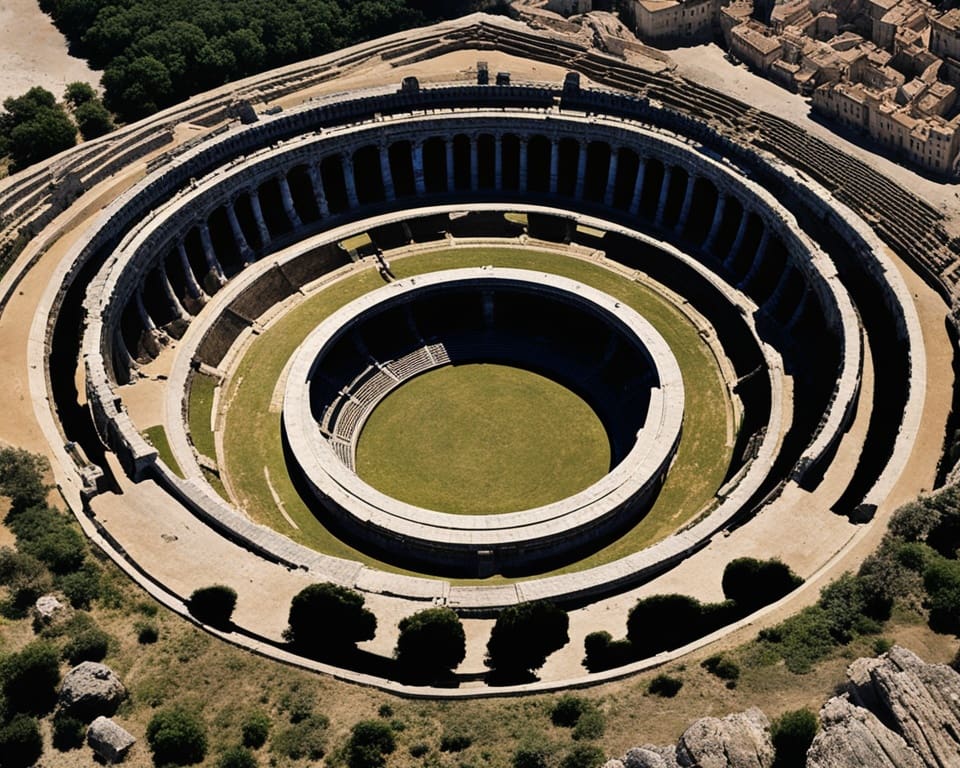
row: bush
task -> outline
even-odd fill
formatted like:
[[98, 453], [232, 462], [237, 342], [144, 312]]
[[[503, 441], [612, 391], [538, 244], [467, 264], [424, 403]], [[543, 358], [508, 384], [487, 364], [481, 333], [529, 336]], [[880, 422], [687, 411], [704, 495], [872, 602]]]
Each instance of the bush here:
[[567, 694], [561, 697], [554, 705], [551, 711], [551, 721], [555, 726], [571, 728], [575, 726], [583, 713], [589, 710], [593, 706], [590, 702], [583, 698]]
[[652, 656], [659, 652], [680, 647], [703, 635], [705, 630], [702, 605], [698, 600], [684, 595], [674, 594], [652, 596], [639, 600], [629, 614], [627, 624], [627, 637], [631, 643], [638, 657]]
[[137, 633], [138, 642], [142, 645], [152, 644], [158, 641], [159, 633], [159, 629], [155, 624], [148, 622], [136, 622], [133, 627]]
[[316, 695], [313, 687], [304, 685], [299, 682], [294, 682], [288, 690], [284, 692], [279, 701], [279, 711], [286, 713], [291, 723], [297, 723], [311, 716], [316, 705]]
[[259, 764], [257, 758], [251, 750], [243, 746], [234, 746], [223, 753], [217, 761], [217, 768], [256, 768]]
[[81, 747], [84, 742], [87, 726], [82, 720], [72, 716], [57, 713], [53, 719], [53, 733], [52, 742], [54, 747], [60, 751], [67, 751]]
[[725, 597], [737, 604], [741, 615], [745, 615], [778, 600], [803, 583], [802, 579], [795, 575], [789, 567], [777, 559], [763, 561], [747, 557], [735, 559], [728, 563], [724, 570], [722, 581], [722, 586]]
[[111, 132], [114, 128], [113, 120], [111, 114], [99, 100], [85, 102], [74, 110], [74, 117], [81, 134], [85, 140], [90, 140]]
[[50, 711], [55, 703], [60, 677], [59, 653], [54, 645], [45, 641], [34, 641], [26, 646], [19, 652], [6, 657], [0, 665], [0, 678], [3, 682], [3, 692], [8, 706], [12, 711], [34, 714], [44, 714]]
[[87, 559], [79, 569], [74, 572], [61, 576], [58, 580], [59, 587], [74, 608], [88, 610], [95, 599], [99, 599], [101, 592], [101, 575], [100, 568]]
[[0, 448], [0, 495], [11, 499], [11, 515], [27, 508], [43, 504], [51, 487], [44, 482], [44, 476], [50, 469], [48, 461], [44, 456], [15, 448]]
[[402, 619], [399, 624], [400, 632], [395, 653], [398, 664], [406, 671], [417, 676], [429, 677], [450, 672], [462, 662], [466, 653], [464, 629], [457, 614], [451, 608], [430, 608]]
[[270, 731], [271, 721], [268, 715], [261, 710], [256, 710], [247, 714], [241, 725], [242, 738], [242, 742], [244, 746], [256, 749], [262, 747], [266, 741]]
[[512, 760], [512, 764], [513, 768], [547, 768], [549, 761], [549, 754], [545, 746], [535, 746], [527, 745], [519, 748], [513, 753]]
[[97, 627], [90, 627], [79, 632], [66, 643], [62, 651], [62, 656], [72, 665], [76, 665], [84, 661], [91, 661], [98, 662], [103, 660], [108, 652], [110, 637], [107, 633]]
[[421, 742], [410, 746], [408, 750], [410, 755], [415, 758], [419, 758], [425, 756], [430, 750], [429, 745]]
[[675, 696], [683, 686], [683, 680], [679, 678], [674, 677], [661, 673], [652, 679], [649, 684], [647, 689], [650, 694], [666, 698], [671, 698]]
[[158, 711], [151, 719], [146, 730], [146, 738], [156, 765], [188, 765], [201, 762], [205, 758], [207, 746], [206, 730], [202, 721], [194, 714], [178, 707]]
[[603, 764], [606, 760], [604, 753], [599, 747], [592, 745], [577, 745], [564, 757], [560, 764], [560, 768], [597, 768]]
[[327, 734], [329, 723], [326, 717], [319, 715], [310, 715], [276, 732], [271, 739], [270, 752], [295, 760], [306, 759], [313, 760], [320, 760], [326, 752]]
[[470, 747], [472, 743], [472, 737], [464, 733], [445, 733], [441, 736], [440, 743], [440, 750], [444, 752], [460, 752]]
[[569, 620], [566, 612], [549, 602], [540, 601], [520, 604], [506, 608], [499, 614], [487, 645], [486, 665], [492, 669], [511, 675], [515, 675], [536, 670], [543, 666], [548, 656], [565, 645], [569, 640], [568, 632]]
[[37, 719], [19, 713], [11, 719], [8, 723], [0, 728], [0, 752], [3, 762], [3, 768], [25, 768], [34, 764], [41, 755], [43, 750], [43, 743]]
[[929, 618], [930, 626], [937, 631], [955, 634], [960, 633], [960, 561], [939, 557], [928, 565], [923, 575], [924, 585], [927, 592], [930, 611]]
[[70, 518], [54, 509], [40, 506], [26, 509], [8, 518], [8, 524], [17, 536], [17, 547], [21, 552], [34, 556], [57, 574], [66, 574], [77, 570], [82, 564], [86, 556], [86, 543], [79, 531], [71, 523]]
[[636, 653], [632, 644], [626, 639], [614, 641], [609, 632], [599, 631], [588, 634], [585, 639], [585, 654], [584, 665], [589, 671], [594, 672], [621, 666], [628, 663], [636, 658]]
[[819, 603], [826, 615], [831, 634], [838, 644], [847, 644], [855, 637], [862, 634], [872, 634], [880, 631], [880, 625], [867, 615], [867, 603], [858, 578], [849, 573], [846, 573], [822, 590]]
[[376, 616], [364, 607], [364, 598], [355, 591], [329, 583], [323, 583], [307, 586], [292, 599], [287, 628], [284, 634], [285, 639], [300, 651], [322, 655], [341, 654], [352, 649], [357, 642], [373, 639], [376, 631]]
[[818, 720], [814, 713], [806, 709], [786, 712], [772, 723], [771, 730], [772, 741], [775, 749], [775, 768], [803, 768], [806, 763], [806, 754], [818, 730]]
[[602, 713], [595, 707], [591, 705], [588, 709], [581, 714], [573, 730], [572, 734], [573, 740], [592, 739], [596, 739], [601, 737], [605, 731], [605, 719]]
[[803, 674], [810, 671], [814, 663], [827, 656], [836, 647], [828, 615], [818, 604], [803, 610], [778, 625], [760, 632], [759, 639], [769, 644], [784, 660], [788, 670], [797, 674]]
[[710, 673], [723, 680], [735, 683], [739, 679], [740, 673], [740, 668], [735, 662], [718, 654], [708, 657], [700, 665]]
[[46, 566], [33, 556], [18, 552], [10, 548], [1, 548], [0, 553], [0, 583], [8, 588], [10, 595], [10, 602], [5, 607], [5, 613], [14, 617], [22, 617], [40, 596], [49, 592], [53, 587], [53, 579]]
[[349, 768], [381, 768], [385, 763], [385, 755], [392, 753], [395, 748], [395, 740], [393, 731], [386, 723], [376, 720], [359, 721], [353, 728], [347, 747], [347, 756]]
[[229, 626], [237, 599], [237, 592], [230, 587], [222, 585], [215, 585], [195, 590], [191, 595], [187, 604], [189, 612], [203, 623], [222, 628]]

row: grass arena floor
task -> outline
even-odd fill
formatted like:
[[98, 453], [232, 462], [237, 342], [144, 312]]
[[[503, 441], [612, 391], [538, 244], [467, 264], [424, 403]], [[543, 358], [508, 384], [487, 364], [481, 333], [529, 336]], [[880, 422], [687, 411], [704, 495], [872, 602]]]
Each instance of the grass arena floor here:
[[365, 482], [396, 499], [436, 511], [463, 514], [493, 514], [523, 510], [549, 504], [579, 492], [609, 472], [611, 452], [605, 428], [590, 406], [572, 391], [542, 375], [507, 365], [470, 364], [438, 368], [408, 381], [379, 404], [365, 424], [357, 445], [357, 473]]
[[[610, 294], [637, 310], [660, 332], [674, 352], [686, 385], [683, 434], [676, 458], [659, 495], [647, 514], [619, 539], [552, 573], [580, 570], [621, 558], [670, 534], [700, 515], [712, 503], [729, 465], [731, 446], [728, 442], [726, 392], [717, 363], [692, 322], [657, 292], [595, 263], [550, 252], [514, 248], [476, 247], [425, 252], [393, 260], [393, 270], [400, 278], [443, 269], [488, 265], [546, 271], [577, 280]], [[255, 339], [234, 371], [227, 386], [222, 456], [216, 458], [228, 475], [236, 504], [257, 522], [267, 525], [299, 542], [330, 555], [353, 559], [387, 571], [407, 573], [411, 571], [377, 560], [333, 535], [303, 502], [288, 477], [280, 437], [280, 413], [270, 408], [275, 387], [288, 360], [310, 331], [325, 318], [352, 299], [385, 285], [373, 267], [334, 283], [302, 302]], [[491, 583], [505, 580], [497, 575], [482, 582]], [[284, 506], [281, 512], [274, 500], [274, 492]], [[460, 580], [456, 583], [472, 583], [480, 580]]]

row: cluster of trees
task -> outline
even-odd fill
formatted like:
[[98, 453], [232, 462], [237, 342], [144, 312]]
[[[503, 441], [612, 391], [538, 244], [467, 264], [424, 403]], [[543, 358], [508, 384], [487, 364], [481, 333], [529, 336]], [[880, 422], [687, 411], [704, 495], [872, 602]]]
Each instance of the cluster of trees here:
[[204, 90], [260, 72], [440, 18], [457, 15], [491, 3], [474, 0], [279, 0], [267, 3], [255, 0], [96, 0], [41, 0], [41, 8], [50, 15], [70, 42], [72, 53], [88, 60], [94, 69], [102, 69], [107, 106], [126, 121], [142, 117]]

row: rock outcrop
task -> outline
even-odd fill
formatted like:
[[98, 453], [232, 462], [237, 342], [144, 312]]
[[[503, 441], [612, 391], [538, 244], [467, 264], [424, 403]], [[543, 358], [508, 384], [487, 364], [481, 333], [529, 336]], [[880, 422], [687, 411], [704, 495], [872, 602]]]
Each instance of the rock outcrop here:
[[774, 750], [771, 739], [769, 719], [759, 709], [753, 708], [746, 712], [729, 715], [721, 719], [709, 717], [695, 721], [681, 736], [676, 748], [677, 764], [683, 768], [770, 768], [774, 761]]
[[76, 666], [65, 676], [59, 692], [58, 705], [60, 710], [85, 719], [112, 714], [126, 695], [126, 689], [113, 671], [105, 665], [99, 663], [87, 661]]
[[820, 711], [821, 730], [816, 736], [807, 754], [807, 768], [923, 768], [924, 763], [899, 735], [889, 729], [869, 710], [853, 705], [845, 696], [831, 698]]
[[116, 763], [122, 761], [136, 740], [131, 734], [112, 720], [101, 715], [93, 721], [86, 732], [87, 743], [102, 760], [108, 763]]
[[623, 759], [625, 768], [677, 768], [676, 747], [659, 747], [651, 745], [646, 745], [629, 750]]

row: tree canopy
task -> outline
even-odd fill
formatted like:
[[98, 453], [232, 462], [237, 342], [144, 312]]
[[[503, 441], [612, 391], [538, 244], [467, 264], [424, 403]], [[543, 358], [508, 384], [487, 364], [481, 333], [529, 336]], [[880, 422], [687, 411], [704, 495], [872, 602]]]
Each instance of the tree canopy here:
[[55, 95], [40, 87], [34, 87], [19, 97], [11, 97], [3, 101], [4, 112], [0, 114], [0, 153], [9, 153], [13, 162], [14, 169], [18, 170], [38, 161], [52, 156], [76, 144], [76, 128], [61, 105], [57, 104]]
[[364, 597], [353, 590], [330, 583], [322, 583], [307, 586], [292, 599], [285, 638], [302, 652], [324, 655], [348, 651], [358, 642], [372, 639], [376, 631], [376, 616], [364, 607]]
[[569, 639], [568, 633], [569, 619], [565, 611], [547, 601], [539, 601], [510, 606], [501, 611], [492, 630], [487, 646], [487, 665], [493, 669], [506, 674], [518, 674], [539, 669], [549, 655], [565, 645]]
[[400, 633], [396, 649], [396, 659], [404, 670], [416, 674], [426, 676], [450, 671], [459, 665], [466, 653], [464, 629], [457, 614], [451, 608], [429, 608], [405, 618], [399, 623]]

